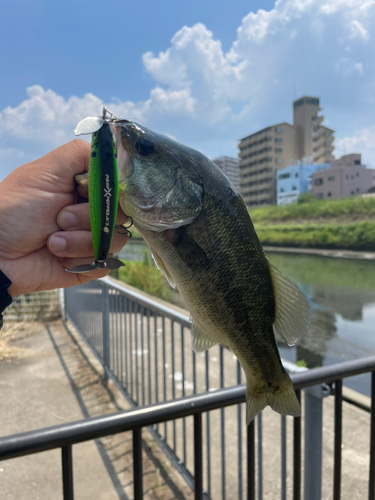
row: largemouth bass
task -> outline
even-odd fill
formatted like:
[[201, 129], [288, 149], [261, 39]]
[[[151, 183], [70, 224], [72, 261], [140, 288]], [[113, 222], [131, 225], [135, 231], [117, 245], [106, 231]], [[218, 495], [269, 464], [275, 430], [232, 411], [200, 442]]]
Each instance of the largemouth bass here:
[[306, 333], [310, 320], [310, 308], [307, 300], [294, 283], [280, 273], [266, 258], [255, 231], [245, 203], [230, 182], [217, 166], [202, 154], [173, 140], [128, 120], [115, 120], [111, 125], [116, 145], [119, 171], [119, 201], [124, 213], [132, 218], [135, 226], [150, 247], [157, 266], [163, 272], [171, 286], [177, 288], [183, 297], [192, 317], [191, 333], [193, 349], [197, 352], [202, 352], [218, 343], [231, 349], [238, 359], [246, 375], [247, 424], [267, 405], [282, 414], [300, 415], [300, 406], [290, 379], [282, 366], [274, 335], [275, 330], [290, 346]]

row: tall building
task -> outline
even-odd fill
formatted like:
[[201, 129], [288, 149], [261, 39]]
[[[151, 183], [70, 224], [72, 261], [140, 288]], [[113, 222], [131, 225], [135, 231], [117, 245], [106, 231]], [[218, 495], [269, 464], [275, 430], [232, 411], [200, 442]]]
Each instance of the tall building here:
[[231, 182], [236, 189], [239, 190], [239, 160], [240, 159], [226, 156], [222, 156], [212, 160], [223, 172]]
[[343, 156], [339, 159], [331, 162], [331, 167], [312, 174], [311, 190], [315, 197], [322, 199], [332, 199], [351, 196], [366, 193], [375, 185], [375, 169], [366, 169], [361, 163], [361, 154], [350, 154]]
[[322, 125], [324, 118], [323, 116], [318, 116], [318, 112], [321, 110], [319, 106], [319, 98], [305, 96], [293, 102], [293, 123], [297, 133], [297, 148], [299, 160], [305, 157], [311, 157], [314, 163], [324, 163], [334, 160], [332, 153], [334, 149], [333, 143], [334, 139], [334, 131]]
[[333, 135], [334, 131], [322, 125], [323, 116], [317, 116], [320, 110], [318, 98], [305, 96], [293, 102], [293, 125], [286, 122], [279, 123], [263, 129], [241, 139], [239, 145], [239, 175], [240, 193], [248, 206], [255, 206], [275, 204], [277, 195], [276, 186], [276, 172], [280, 169], [284, 168], [308, 157], [312, 163], [324, 163], [333, 159], [332, 153], [334, 148], [333, 143], [334, 139]]

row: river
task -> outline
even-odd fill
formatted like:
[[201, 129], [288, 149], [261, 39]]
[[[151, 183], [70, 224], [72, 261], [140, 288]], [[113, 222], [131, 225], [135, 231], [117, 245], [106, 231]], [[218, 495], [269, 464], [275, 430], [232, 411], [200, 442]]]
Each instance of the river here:
[[[278, 269], [297, 283], [309, 301], [313, 312], [311, 326], [305, 338], [292, 348], [279, 343], [280, 354], [283, 358], [293, 362], [302, 361], [310, 368], [368, 356], [375, 354], [375, 261], [340, 259], [318, 256], [268, 252], [267, 256]], [[128, 260], [142, 260], [147, 246], [138, 240], [130, 240], [119, 257]], [[346, 380], [346, 385], [366, 395], [370, 395], [370, 375], [362, 375]]]

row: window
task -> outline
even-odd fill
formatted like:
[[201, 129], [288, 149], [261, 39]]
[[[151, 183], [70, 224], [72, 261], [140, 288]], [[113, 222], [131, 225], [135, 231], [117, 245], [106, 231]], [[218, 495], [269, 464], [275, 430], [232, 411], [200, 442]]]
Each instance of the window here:
[[319, 193], [315, 195], [316, 198], [321, 199], [323, 198], [323, 194], [321, 193]]
[[282, 132], [282, 127], [275, 127], [275, 132]]
[[327, 195], [329, 197], [331, 197], [331, 192], [328, 192]]
[[356, 165], [360, 165], [361, 164], [360, 160], [355, 160], [354, 163]]
[[275, 153], [282, 153], [282, 148], [275, 148]]
[[354, 179], [354, 175], [351, 175], [351, 179]]
[[357, 171], [356, 176], [359, 177], [359, 173]]
[[280, 192], [283, 193], [284, 191], [284, 189], [282, 188], [280, 188]]
[[293, 185], [292, 188], [292, 190], [297, 190], [297, 187]]
[[356, 188], [356, 192], [358, 193], [359, 192], [359, 188]]
[[325, 146], [329, 146], [331, 143], [329, 141], [325, 141], [324, 144]]
[[330, 176], [329, 178], [328, 176], [328, 181], [334, 181], [335, 177], [334, 176]]
[[351, 195], [354, 195], [355, 194], [353, 190], [351, 191]]
[[318, 178], [314, 180], [314, 185], [317, 186], [322, 185], [323, 183], [323, 178]]
[[282, 163], [283, 162], [282, 158], [275, 158], [275, 162], [278, 163]]
[[346, 179], [349, 179], [349, 177], [350, 176], [346, 175]]
[[281, 179], [285, 179], [290, 178], [290, 173], [287, 173], [283, 174], [279, 175], [279, 177], [277, 178]]
[[329, 131], [325, 131], [324, 134], [324, 136], [328, 136], [331, 135]]
[[299, 174], [298, 176], [298, 172], [296, 173], [295, 174], [295, 178], [298, 178]]
[[326, 151], [325, 150], [324, 155], [330, 155], [331, 154], [330, 151]]
[[278, 143], [280, 143], [284, 140], [281, 138], [275, 138], [275, 142]]

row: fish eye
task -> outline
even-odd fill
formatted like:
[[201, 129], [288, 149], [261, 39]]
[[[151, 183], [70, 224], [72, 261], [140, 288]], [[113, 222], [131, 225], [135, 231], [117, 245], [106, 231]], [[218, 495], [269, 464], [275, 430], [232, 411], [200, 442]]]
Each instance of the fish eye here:
[[135, 148], [141, 155], [146, 156], [152, 154], [154, 151], [154, 143], [148, 139], [142, 138], [136, 142], [135, 147]]

